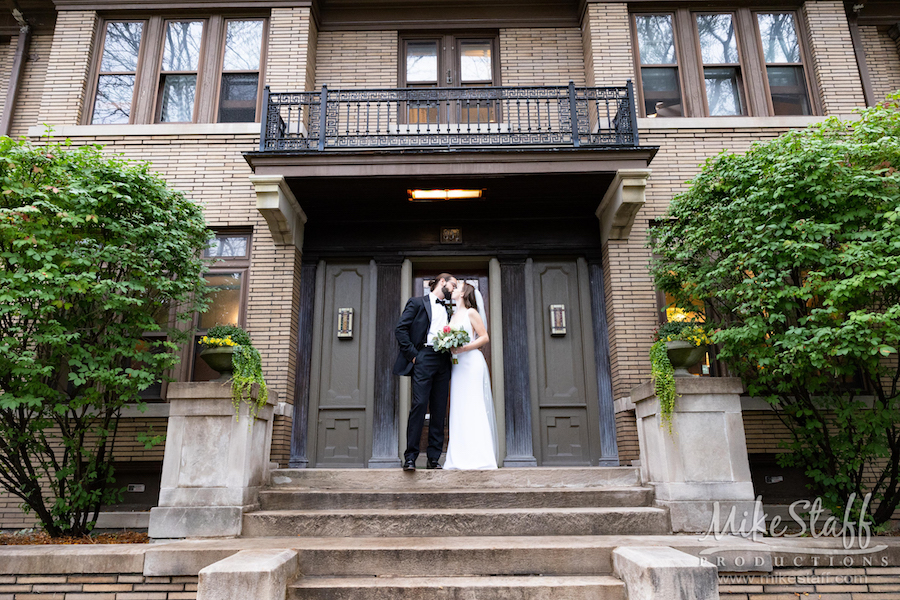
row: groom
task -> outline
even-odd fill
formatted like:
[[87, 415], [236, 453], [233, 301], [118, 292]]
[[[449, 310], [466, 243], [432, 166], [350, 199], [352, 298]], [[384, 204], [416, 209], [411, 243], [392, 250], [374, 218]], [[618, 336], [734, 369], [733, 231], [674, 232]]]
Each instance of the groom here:
[[395, 375], [412, 376], [412, 399], [407, 430], [407, 448], [404, 454], [403, 471], [415, 471], [415, 463], [420, 451], [419, 446], [427, 407], [431, 415], [429, 429], [427, 453], [427, 469], [440, 469], [439, 460], [443, 449], [444, 429], [451, 371], [451, 355], [434, 351], [433, 344], [435, 336], [449, 321], [452, 310], [451, 295], [457, 285], [457, 280], [448, 273], [442, 273], [430, 283], [431, 291], [427, 296], [413, 297], [406, 304], [395, 330], [400, 349], [393, 371]]

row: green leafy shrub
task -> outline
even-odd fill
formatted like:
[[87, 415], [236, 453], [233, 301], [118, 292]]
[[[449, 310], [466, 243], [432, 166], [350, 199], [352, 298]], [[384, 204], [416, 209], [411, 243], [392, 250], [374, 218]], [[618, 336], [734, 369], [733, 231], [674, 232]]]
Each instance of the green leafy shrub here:
[[900, 362], [897, 358], [900, 325], [900, 94], [878, 106], [860, 111], [860, 120], [845, 122], [835, 118], [752, 147], [745, 155], [724, 153], [707, 161], [701, 173], [691, 181], [689, 189], [675, 198], [663, 220], [653, 229], [651, 247], [657, 258], [651, 268], [657, 286], [674, 298], [676, 307], [689, 312], [700, 303], [706, 306], [706, 322], [716, 330], [712, 340], [720, 347], [717, 357], [745, 381], [750, 394], [767, 399], [791, 433], [781, 464], [802, 466], [827, 509], [839, 515], [854, 497], [849, 513], [856, 519], [867, 491], [873, 494], [863, 516], [875, 524], [887, 523], [900, 503]]
[[[178, 342], [187, 341], [186, 331], [161, 328], [155, 315], [174, 309], [182, 330], [195, 311], [205, 309], [202, 252], [211, 237], [199, 206], [172, 190], [145, 165], [103, 155], [99, 146], [72, 147], [68, 142], [35, 147], [22, 140], [0, 137], [0, 485], [35, 513], [50, 536], [81, 536], [91, 530], [101, 505], [119, 502], [122, 490], [114, 485], [112, 457], [120, 411], [127, 404], [143, 405], [139, 393], [160, 380], [178, 362]], [[147, 341], [142, 338], [146, 331], [166, 331], [166, 341]]]

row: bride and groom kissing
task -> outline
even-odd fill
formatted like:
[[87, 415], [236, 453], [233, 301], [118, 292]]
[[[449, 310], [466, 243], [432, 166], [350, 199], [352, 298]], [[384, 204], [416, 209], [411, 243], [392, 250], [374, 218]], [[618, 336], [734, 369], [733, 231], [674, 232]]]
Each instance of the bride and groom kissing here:
[[[498, 443], [488, 367], [480, 348], [489, 342], [483, 298], [475, 286], [459, 281], [449, 273], [442, 273], [430, 282], [431, 293], [408, 300], [395, 329], [395, 335], [401, 349], [393, 370], [394, 374], [412, 377], [412, 398], [407, 430], [407, 447], [404, 454], [403, 471], [414, 471], [426, 413], [430, 412], [428, 443], [426, 451], [428, 469], [442, 469], [439, 462], [443, 447], [448, 391], [450, 395], [449, 440], [444, 469], [497, 469]], [[467, 331], [471, 341], [451, 351], [457, 360], [452, 362], [450, 353], [436, 351], [434, 343], [446, 326]]]

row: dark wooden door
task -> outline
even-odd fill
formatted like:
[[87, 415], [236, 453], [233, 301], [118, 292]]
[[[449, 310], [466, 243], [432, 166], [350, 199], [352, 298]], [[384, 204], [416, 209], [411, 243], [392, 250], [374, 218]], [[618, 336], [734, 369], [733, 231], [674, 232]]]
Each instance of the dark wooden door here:
[[[583, 260], [535, 260], [533, 264], [533, 312], [535, 325], [530, 349], [536, 378], [532, 383], [534, 391], [532, 411], [535, 454], [541, 466], [580, 466], [597, 465], [600, 451], [598, 401], [593, 341], [588, 272]], [[564, 311], [564, 331], [562, 327], [561, 313], [555, 311]]]
[[[321, 280], [317, 281], [316, 316], [313, 345], [316, 350], [311, 370], [310, 403], [310, 414], [315, 416], [309, 423], [310, 449], [315, 449], [311, 463], [318, 467], [365, 467], [369, 452], [372, 391], [373, 387], [374, 355], [373, 303], [372, 290], [373, 268], [370, 263], [361, 262], [329, 263], [324, 266]], [[341, 331], [340, 311], [353, 311], [349, 335]]]

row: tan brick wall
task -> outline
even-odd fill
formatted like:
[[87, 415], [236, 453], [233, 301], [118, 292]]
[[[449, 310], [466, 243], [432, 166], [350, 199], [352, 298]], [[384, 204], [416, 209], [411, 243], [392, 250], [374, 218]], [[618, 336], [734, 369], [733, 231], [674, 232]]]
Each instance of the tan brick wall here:
[[53, 35], [36, 35], [32, 37], [28, 53], [33, 58], [26, 61], [11, 126], [11, 136], [25, 135], [28, 128], [41, 123], [39, 117], [53, 38]]
[[742, 415], [748, 453], [753, 454], [757, 453], [776, 454], [786, 451], [781, 447], [781, 442], [790, 441], [791, 435], [788, 429], [781, 421], [773, 411], [744, 411]]
[[[813, 561], [807, 556], [801, 568], [789, 568], [794, 557], [775, 556], [785, 568], [776, 568], [770, 573], [719, 573], [719, 596], [721, 600], [783, 600], [801, 598], [829, 600], [863, 600], [892, 600], [900, 595], [900, 568], [878, 566], [880, 554], [867, 556], [868, 564], [861, 555], [852, 556], [853, 566], [849, 568], [817, 568], [812, 566]], [[827, 564], [829, 558], [821, 556], [818, 564]], [[834, 562], [839, 563], [836, 556]]]
[[0, 43], [0, 110], [4, 107], [11, 72], [14, 59], [16, 44], [16, 38], [12, 37], [10, 42], [4, 43]]
[[[149, 433], [151, 426], [153, 435], [165, 435], [167, 428], [167, 418], [124, 418], [119, 421], [113, 453], [113, 460], [127, 462], [150, 461], [163, 461], [165, 443], [158, 444], [149, 449], [145, 449], [144, 444], [138, 441], [137, 436], [143, 433]], [[35, 526], [38, 521], [34, 514], [25, 515], [20, 508], [21, 500], [13, 496], [4, 490], [0, 490], [0, 529], [19, 529]], [[0, 600], [4, 597], [0, 592]]]
[[621, 412], [616, 414], [616, 423], [617, 445], [620, 465], [624, 466], [628, 466], [632, 465], [632, 461], [639, 460], [640, 454], [638, 435], [636, 424], [635, 412], [633, 410]]
[[[704, 160], [724, 149], [737, 152], [746, 151], [753, 142], [777, 137], [785, 129], [717, 129], [712, 127], [704, 129], [640, 129], [641, 145], [661, 146], [651, 165], [652, 173], [646, 189], [646, 203], [637, 216], [628, 241], [611, 241], [603, 248], [613, 390], [615, 399], [629, 396], [632, 388], [649, 379], [650, 367], [648, 355], [654, 330], [658, 324], [655, 290], [647, 268], [651, 258], [649, 249], [645, 247], [649, 222], [663, 214], [672, 198], [686, 188], [686, 182], [698, 173]], [[623, 453], [623, 448], [636, 448], [637, 435], [633, 411], [617, 414], [617, 436], [622, 464], [636, 457]]]
[[315, 65], [316, 29], [315, 24], [310, 15], [310, 8], [273, 8], [270, 15], [267, 57], [266, 82], [273, 92], [300, 91], [310, 89], [314, 81]]
[[398, 60], [398, 33], [394, 31], [339, 31], [335, 32], [319, 32], [316, 56], [315, 88], [319, 89], [322, 85], [326, 85], [331, 89], [339, 89], [385, 87], [392, 88], [397, 86]]
[[814, 78], [818, 85], [825, 114], [848, 114], [855, 108], [865, 106], [861, 82], [844, 9], [842, 1], [836, 0], [809, 0], [803, 4], [802, 14], [809, 36], [809, 48], [812, 58]]
[[90, 70], [97, 20], [96, 11], [65, 11], [58, 14], [52, 47], [49, 54], [47, 68], [47, 81], [41, 101], [40, 122], [61, 125], [74, 125], [80, 122], [85, 98], [86, 82]]
[[60, 600], [64, 598], [72, 600], [195, 600], [197, 595], [198, 576], [158, 577], [144, 576], [139, 573], [129, 574], [30, 575], [0, 575], [0, 600]]
[[877, 101], [883, 100], [887, 94], [900, 91], [900, 54], [895, 43], [887, 33], [889, 26], [860, 26], [860, 33], [875, 97]]
[[618, 86], [625, 85], [627, 79], [635, 79], [628, 9], [627, 3], [608, 3], [606, 4], [589, 4], [582, 25], [583, 51], [586, 73], [586, 82], [588, 86]]
[[752, 143], [776, 137], [786, 129], [718, 129], [711, 127], [703, 129], [657, 129], [640, 131], [642, 145], [661, 146], [651, 165], [652, 173], [646, 189], [646, 203], [637, 216], [629, 240], [609, 242], [606, 254], [609, 265], [607, 272], [609, 297], [608, 314], [612, 313], [611, 338], [615, 338], [615, 352], [613, 356], [613, 383], [616, 398], [628, 396], [631, 388], [649, 378], [648, 352], [652, 343], [652, 334], [658, 322], [655, 292], [648, 271], [650, 252], [645, 246], [649, 221], [662, 215], [674, 195], [686, 189], [686, 182], [698, 173], [703, 161], [724, 149], [735, 152], [745, 152]]
[[505, 86], [550, 86], [567, 85], [571, 79], [578, 86], [583, 86], [585, 79], [585, 68], [582, 48], [581, 31], [577, 28], [517, 28], [500, 30], [499, 40], [500, 48], [499, 54], [501, 73], [501, 83]]

